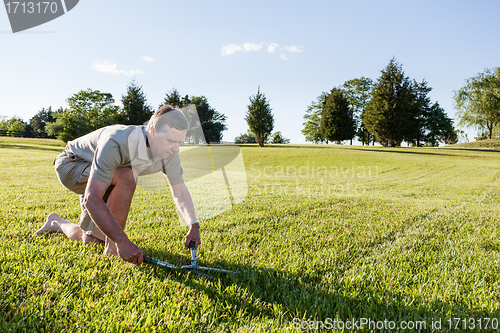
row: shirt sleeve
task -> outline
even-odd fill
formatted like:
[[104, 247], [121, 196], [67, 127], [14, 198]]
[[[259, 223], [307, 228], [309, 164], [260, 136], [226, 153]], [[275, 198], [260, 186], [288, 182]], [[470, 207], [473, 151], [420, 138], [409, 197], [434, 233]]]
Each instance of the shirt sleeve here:
[[117, 142], [111, 139], [104, 142], [99, 141], [94, 156], [90, 173], [90, 177], [93, 177], [108, 184], [111, 183], [115, 172], [121, 164], [121, 157], [120, 148]]
[[180, 163], [180, 158], [179, 154], [174, 154], [170, 159], [166, 160], [162, 160], [162, 171], [169, 181], [182, 181], [183, 179], [183, 170]]

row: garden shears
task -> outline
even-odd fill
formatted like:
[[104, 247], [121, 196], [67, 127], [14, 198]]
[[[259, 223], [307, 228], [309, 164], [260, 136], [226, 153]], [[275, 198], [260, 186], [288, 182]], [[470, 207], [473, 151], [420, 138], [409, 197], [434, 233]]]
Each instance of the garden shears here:
[[232, 274], [236, 274], [235, 272], [227, 270], [222, 269], [198, 266], [197, 262], [198, 260], [196, 252], [195, 245], [194, 241], [191, 241], [188, 246], [191, 254], [191, 264], [182, 266], [177, 266], [143, 255], [143, 262], [164, 267], [175, 270], [180, 269], [187, 270], [194, 273], [199, 275], [204, 276], [210, 279], [214, 278], [203, 271], [208, 271], [221, 273]]

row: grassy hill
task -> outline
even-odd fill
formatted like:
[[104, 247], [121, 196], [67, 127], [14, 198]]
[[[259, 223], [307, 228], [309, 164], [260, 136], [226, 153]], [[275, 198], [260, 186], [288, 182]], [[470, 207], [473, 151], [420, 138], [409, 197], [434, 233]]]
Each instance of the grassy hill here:
[[484, 140], [476, 141], [472, 142], [464, 143], [453, 145], [451, 147], [473, 148], [480, 148], [495, 149], [499, 149], [500, 151], [500, 139], [488, 139]]
[[[302, 146], [242, 147], [247, 174], [248, 196], [244, 201], [221, 215], [202, 222], [202, 243], [197, 254], [202, 265], [237, 271], [236, 276], [223, 276], [210, 280], [146, 265], [136, 266], [102, 255], [102, 248], [69, 241], [57, 234], [38, 238], [29, 237], [53, 210], [74, 223], [79, 217], [78, 197], [63, 188], [54, 174], [52, 161], [62, 147], [41, 141], [30, 142], [13, 139], [0, 139], [0, 331], [46, 331], [243, 332], [289, 332], [331, 324], [329, 318], [345, 323], [353, 318], [364, 318], [379, 326], [386, 320], [398, 330], [407, 327], [430, 331], [433, 324], [441, 320], [443, 330], [455, 330], [459, 318], [500, 318], [500, 210], [500, 182], [499, 153], [491, 149], [435, 148], [400, 148], [333, 146]], [[180, 227], [169, 192], [138, 188], [129, 217], [126, 233], [147, 255], [176, 264], [188, 263], [189, 256], [182, 246], [186, 228]], [[362, 331], [371, 331], [366, 323]]]

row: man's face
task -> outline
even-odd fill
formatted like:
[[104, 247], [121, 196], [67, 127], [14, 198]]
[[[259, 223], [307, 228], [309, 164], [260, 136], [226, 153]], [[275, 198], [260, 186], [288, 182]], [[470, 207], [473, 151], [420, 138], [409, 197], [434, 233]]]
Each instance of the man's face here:
[[168, 127], [170, 126], [166, 126], [160, 130], [162, 131], [150, 131], [149, 142], [151, 152], [154, 156], [159, 157], [163, 159], [168, 159], [174, 154], [179, 152], [179, 145], [184, 142], [187, 131], [180, 131], [174, 128]]

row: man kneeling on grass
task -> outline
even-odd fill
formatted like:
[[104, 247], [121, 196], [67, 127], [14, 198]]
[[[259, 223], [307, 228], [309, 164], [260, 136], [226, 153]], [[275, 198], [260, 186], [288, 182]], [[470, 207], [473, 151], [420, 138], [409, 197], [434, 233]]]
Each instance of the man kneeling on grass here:
[[142, 253], [138, 246], [130, 241], [124, 230], [138, 176], [156, 173], [162, 171], [168, 180], [175, 203], [188, 223], [189, 230], [185, 237], [185, 248], [193, 240], [198, 247], [200, 243], [199, 224], [196, 219], [193, 203], [182, 177], [183, 171], [180, 164], [179, 145], [183, 143], [189, 126], [187, 119], [181, 111], [168, 105], [160, 108], [151, 118], [146, 126], [110, 125], [69, 142], [63, 152], [57, 156], [54, 163], [58, 179], [68, 189], [80, 195], [80, 202], [82, 211], [78, 225], [65, 220], [55, 213], [49, 214], [44, 226], [33, 234], [36, 236], [51, 232], [62, 233], [70, 239], [89, 244], [104, 244], [104, 254], [119, 256], [124, 260], [136, 264], [142, 263], [143, 259]]

